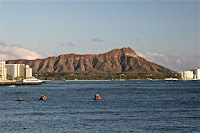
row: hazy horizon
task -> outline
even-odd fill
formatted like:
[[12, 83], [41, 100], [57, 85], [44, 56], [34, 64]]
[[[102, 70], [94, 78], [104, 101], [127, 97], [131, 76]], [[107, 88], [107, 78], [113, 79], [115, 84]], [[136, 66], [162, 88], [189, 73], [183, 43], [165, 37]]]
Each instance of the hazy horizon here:
[[175, 71], [192, 70], [190, 69], [200, 68], [200, 14], [200, 1], [164, 1], [150, 1], [146, 0], [142, 1], [130, 0], [121, 1], [121, 0], [116, 1], [84, 0], [83, 1], [77, 0], [73, 1], [69, 0], [61, 0], [57, 1], [53, 0], [39, 0], [35, 1], [31, 0], [10, 0], [8, 1], [0, 0], [0, 60], [45, 58], [49, 56], [57, 56], [63, 54], [68, 54], [72, 53], [79, 54], [98, 54], [107, 52], [113, 49], [119, 49], [125, 47], [131, 47], [138, 55], [143, 57], [149, 61], [151, 61]]

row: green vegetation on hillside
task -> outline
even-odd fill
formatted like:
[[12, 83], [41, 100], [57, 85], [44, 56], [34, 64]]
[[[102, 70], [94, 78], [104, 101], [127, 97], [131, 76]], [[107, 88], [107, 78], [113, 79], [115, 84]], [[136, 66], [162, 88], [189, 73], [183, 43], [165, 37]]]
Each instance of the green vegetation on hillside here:
[[116, 80], [121, 78], [122, 79], [128, 80], [135, 79], [141, 79], [145, 80], [150, 79], [162, 79], [171, 77], [176, 78], [177, 78], [177, 74], [175, 73], [164, 74], [158, 73], [151, 74], [147, 73], [114, 73], [116, 74], [110, 73], [36, 73], [32, 75], [39, 79], [44, 80]]

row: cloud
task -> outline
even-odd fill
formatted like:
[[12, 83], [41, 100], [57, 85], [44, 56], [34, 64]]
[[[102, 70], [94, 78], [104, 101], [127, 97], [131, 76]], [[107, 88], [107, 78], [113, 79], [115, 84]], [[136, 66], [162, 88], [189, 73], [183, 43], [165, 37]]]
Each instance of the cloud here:
[[146, 55], [145, 55], [141, 53], [136, 53], [139, 54], [137, 55], [146, 59]]
[[0, 48], [4, 46], [5, 46], [5, 41], [0, 41]]
[[65, 43], [60, 43], [60, 46], [67, 47], [72, 47], [77, 46], [72, 42], [69, 41]]
[[142, 53], [138, 53], [138, 55], [146, 59], [147, 60], [158, 64], [173, 70], [176, 71], [182, 71], [189, 70], [197, 68], [200, 68], [200, 60], [199, 55], [192, 56], [180, 55], [167, 55], [155, 53], [148, 52], [144, 54]]
[[92, 41], [95, 42], [103, 42], [105, 41], [99, 38], [92, 38]]
[[0, 60], [9, 60], [14, 59], [12, 60], [17, 59], [27, 59], [31, 60], [39, 58], [40, 58], [44, 57], [38, 53], [34, 51], [26, 50], [28, 49], [21, 48], [15, 45], [9, 46], [8, 46], [4, 43], [6, 42], [0, 41]]

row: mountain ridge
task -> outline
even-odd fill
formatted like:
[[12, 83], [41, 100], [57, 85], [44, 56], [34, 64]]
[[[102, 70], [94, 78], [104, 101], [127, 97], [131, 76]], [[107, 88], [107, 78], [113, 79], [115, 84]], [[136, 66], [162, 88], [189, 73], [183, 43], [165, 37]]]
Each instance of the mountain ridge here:
[[72, 54], [63, 54], [58, 56], [48, 57], [44, 59], [26, 60], [27, 59], [11, 60], [6, 61], [7, 64], [26, 64], [33, 68], [33, 72], [45, 73], [46, 72], [109, 72], [113, 73], [122, 72], [131, 72], [138, 73], [142, 72], [151, 73], [173, 73], [175, 72], [171, 70], [155, 63], [148, 61], [145, 59], [137, 55], [137, 54], [133, 49], [129, 48], [131, 47], [125, 48], [126, 47], [119, 49], [114, 49], [108, 52], [100, 54], [85, 54], [85, 55], [70, 53]]

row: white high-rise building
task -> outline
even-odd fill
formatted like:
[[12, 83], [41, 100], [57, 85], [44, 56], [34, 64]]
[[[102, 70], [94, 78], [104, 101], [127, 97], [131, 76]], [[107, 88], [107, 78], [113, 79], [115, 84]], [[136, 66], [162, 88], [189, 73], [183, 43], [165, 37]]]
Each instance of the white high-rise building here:
[[18, 66], [18, 77], [25, 77], [25, 66], [26, 68], [25, 64], [17, 64]]
[[184, 81], [185, 80], [189, 80], [194, 79], [194, 76], [193, 71], [184, 71], [183, 76]]
[[194, 72], [196, 79], [200, 80], [200, 69], [195, 69]]
[[7, 78], [7, 69], [5, 67], [6, 62], [4, 61], [0, 61], [0, 80], [6, 80]]
[[29, 65], [21, 64], [6, 64], [5, 66], [7, 69], [7, 74], [13, 77], [13, 78], [20, 77], [18, 78], [22, 77], [27, 78], [28, 77], [32, 77], [32, 68], [29, 67]]
[[7, 69], [7, 73], [8, 75], [14, 77], [12, 78], [18, 77], [18, 69], [17, 64], [6, 64], [5, 66]]
[[25, 72], [25, 77], [28, 78], [32, 77], [32, 68], [29, 67], [29, 65], [26, 65]]

